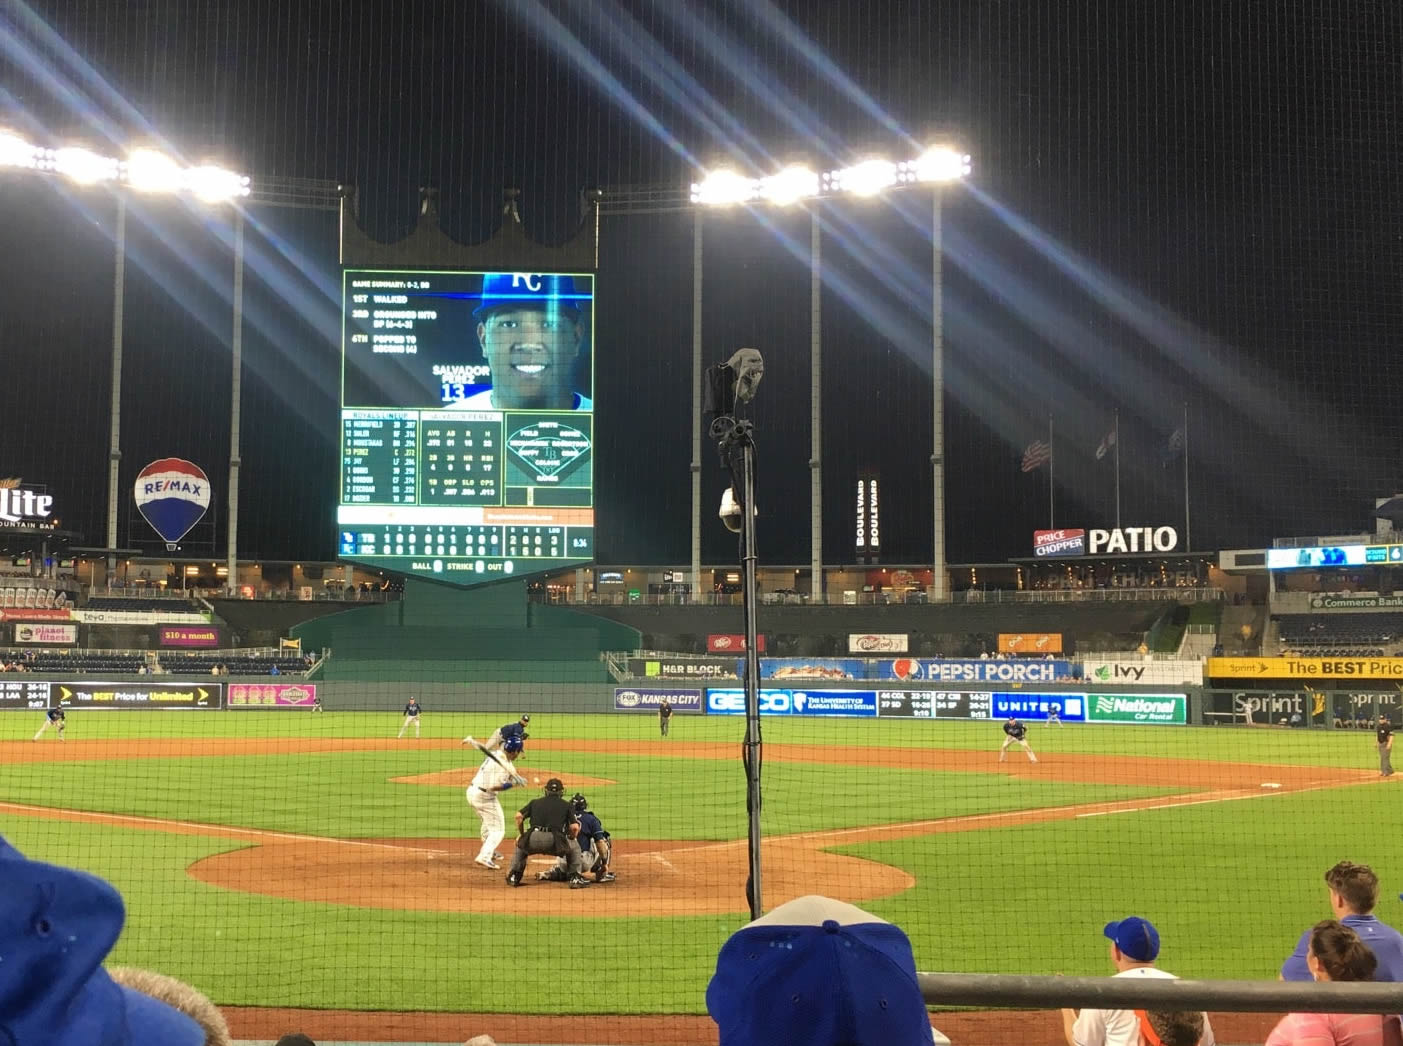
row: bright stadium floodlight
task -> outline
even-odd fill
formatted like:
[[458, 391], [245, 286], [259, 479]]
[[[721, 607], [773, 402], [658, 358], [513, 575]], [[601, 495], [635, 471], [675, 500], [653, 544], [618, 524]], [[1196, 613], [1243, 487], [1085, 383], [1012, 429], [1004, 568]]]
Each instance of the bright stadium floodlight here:
[[11, 167], [34, 168], [39, 165], [42, 150], [30, 143], [20, 136], [8, 131], [0, 131], [0, 167]]
[[204, 166], [188, 169], [185, 173], [186, 188], [194, 195], [203, 201], [213, 203], [226, 201], [249, 195], [249, 178], [216, 166]]
[[906, 166], [910, 172], [914, 174], [916, 180], [922, 182], [953, 182], [968, 176], [971, 172], [971, 160], [969, 155], [944, 146], [937, 146], [929, 149], [916, 160]]
[[819, 192], [819, 176], [813, 171], [800, 165], [791, 165], [777, 173], [760, 180], [759, 187], [759, 196], [774, 205], [787, 206], [800, 200], [816, 196]]
[[870, 159], [847, 168], [826, 173], [824, 179], [826, 188], [859, 196], [874, 196], [898, 183], [898, 165], [883, 159]]
[[92, 185], [102, 182], [115, 180], [118, 175], [118, 160], [103, 156], [84, 148], [75, 146], [60, 148], [52, 153], [51, 164], [53, 170], [79, 185]]
[[143, 148], [134, 150], [128, 157], [125, 168], [125, 182], [137, 191], [159, 193], [178, 193], [184, 186], [184, 172], [174, 159], [156, 150]]
[[756, 198], [759, 190], [757, 182], [728, 169], [709, 172], [700, 182], [692, 185], [691, 202], [709, 206], [725, 206], [748, 202]]

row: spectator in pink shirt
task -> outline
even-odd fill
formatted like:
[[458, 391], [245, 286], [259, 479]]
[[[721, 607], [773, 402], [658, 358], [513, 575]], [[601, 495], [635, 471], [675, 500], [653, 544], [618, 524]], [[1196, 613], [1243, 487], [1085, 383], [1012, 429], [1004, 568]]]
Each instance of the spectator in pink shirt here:
[[[1398, 1046], [1400, 1041], [1398, 1019], [1374, 1014], [1291, 1013], [1273, 1029], [1265, 1046]], [[1306, 962], [1315, 981], [1372, 981], [1378, 963], [1373, 953], [1354, 930], [1335, 920], [1326, 920], [1315, 925], [1310, 932]]]

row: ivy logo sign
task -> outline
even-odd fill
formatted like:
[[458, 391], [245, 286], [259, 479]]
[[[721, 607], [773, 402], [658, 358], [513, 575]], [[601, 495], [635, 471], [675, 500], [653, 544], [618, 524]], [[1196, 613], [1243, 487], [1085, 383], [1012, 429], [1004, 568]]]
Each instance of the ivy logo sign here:
[[1186, 696], [1182, 694], [1097, 694], [1092, 696], [1088, 719], [1095, 722], [1142, 724], [1163, 724], [1182, 725], [1186, 723]]

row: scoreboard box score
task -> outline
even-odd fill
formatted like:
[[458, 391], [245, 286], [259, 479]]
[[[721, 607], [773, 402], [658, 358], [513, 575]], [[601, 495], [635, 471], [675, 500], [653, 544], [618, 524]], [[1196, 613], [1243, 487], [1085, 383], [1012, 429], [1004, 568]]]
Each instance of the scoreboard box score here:
[[346, 270], [343, 277], [340, 495], [337, 514], [337, 549], [341, 560], [461, 585], [472, 585], [586, 564], [594, 558], [593, 274], [559, 274]]

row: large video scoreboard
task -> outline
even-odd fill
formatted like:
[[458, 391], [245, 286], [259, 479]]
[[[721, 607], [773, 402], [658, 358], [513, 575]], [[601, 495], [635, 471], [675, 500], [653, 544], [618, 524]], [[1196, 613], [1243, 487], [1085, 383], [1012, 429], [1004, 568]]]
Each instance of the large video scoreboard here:
[[593, 275], [345, 270], [343, 282], [343, 358], [341, 392], [341, 478], [338, 511], [338, 552], [345, 561], [467, 585], [591, 562], [594, 554], [593, 441]]

